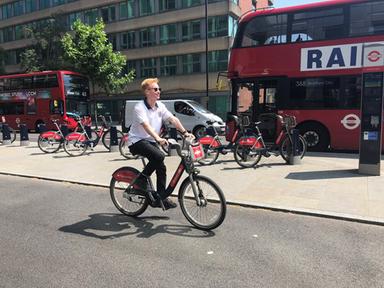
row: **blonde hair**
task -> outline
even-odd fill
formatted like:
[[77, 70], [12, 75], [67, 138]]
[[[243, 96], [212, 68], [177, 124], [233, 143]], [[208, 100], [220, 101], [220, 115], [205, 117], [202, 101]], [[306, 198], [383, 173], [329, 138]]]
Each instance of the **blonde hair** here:
[[149, 85], [153, 84], [154, 83], [159, 83], [159, 79], [157, 78], [148, 78], [144, 80], [143, 80], [141, 84], [141, 88], [143, 92], [149, 87]]

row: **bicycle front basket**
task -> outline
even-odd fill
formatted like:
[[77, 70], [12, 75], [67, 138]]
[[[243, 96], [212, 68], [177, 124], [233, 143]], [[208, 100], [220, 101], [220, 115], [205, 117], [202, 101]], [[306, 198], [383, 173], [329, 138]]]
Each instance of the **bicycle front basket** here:
[[204, 151], [202, 145], [200, 143], [196, 143], [189, 146], [190, 156], [191, 154], [191, 160], [193, 161], [197, 161], [203, 158], [204, 158]]

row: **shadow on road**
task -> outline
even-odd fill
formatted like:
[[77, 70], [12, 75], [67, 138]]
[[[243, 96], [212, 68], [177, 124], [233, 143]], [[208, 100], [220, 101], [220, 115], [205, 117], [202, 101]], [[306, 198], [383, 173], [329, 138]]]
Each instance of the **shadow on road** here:
[[88, 219], [70, 225], [64, 226], [58, 229], [59, 231], [67, 233], [72, 233], [95, 238], [105, 240], [123, 237], [131, 235], [135, 235], [139, 238], [149, 238], [160, 233], [166, 233], [178, 236], [199, 238], [206, 237], [211, 237], [215, 235], [215, 233], [211, 231], [203, 231], [195, 228], [182, 225], [169, 225], [163, 224], [155, 226], [156, 220], [168, 220], [168, 217], [150, 216], [134, 218], [118, 214], [104, 213], [88, 215]]

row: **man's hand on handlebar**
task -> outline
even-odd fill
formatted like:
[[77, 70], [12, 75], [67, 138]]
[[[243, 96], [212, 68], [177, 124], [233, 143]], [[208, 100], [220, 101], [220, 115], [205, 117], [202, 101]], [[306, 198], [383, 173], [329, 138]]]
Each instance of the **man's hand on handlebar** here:
[[163, 138], [160, 138], [156, 140], [157, 143], [162, 146], [167, 146], [168, 144], [168, 143], [167, 139]]
[[187, 132], [186, 131], [183, 135], [184, 138], [191, 138], [189, 139], [194, 140], [195, 139], [195, 135], [191, 133]]

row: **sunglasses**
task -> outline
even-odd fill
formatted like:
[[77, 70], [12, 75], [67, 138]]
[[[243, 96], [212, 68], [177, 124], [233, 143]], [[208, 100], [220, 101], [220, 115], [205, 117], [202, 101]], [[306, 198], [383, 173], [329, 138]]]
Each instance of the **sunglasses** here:
[[163, 90], [160, 88], [154, 87], [156, 88], [148, 88], [154, 90], [155, 92], [159, 91], [160, 92]]

